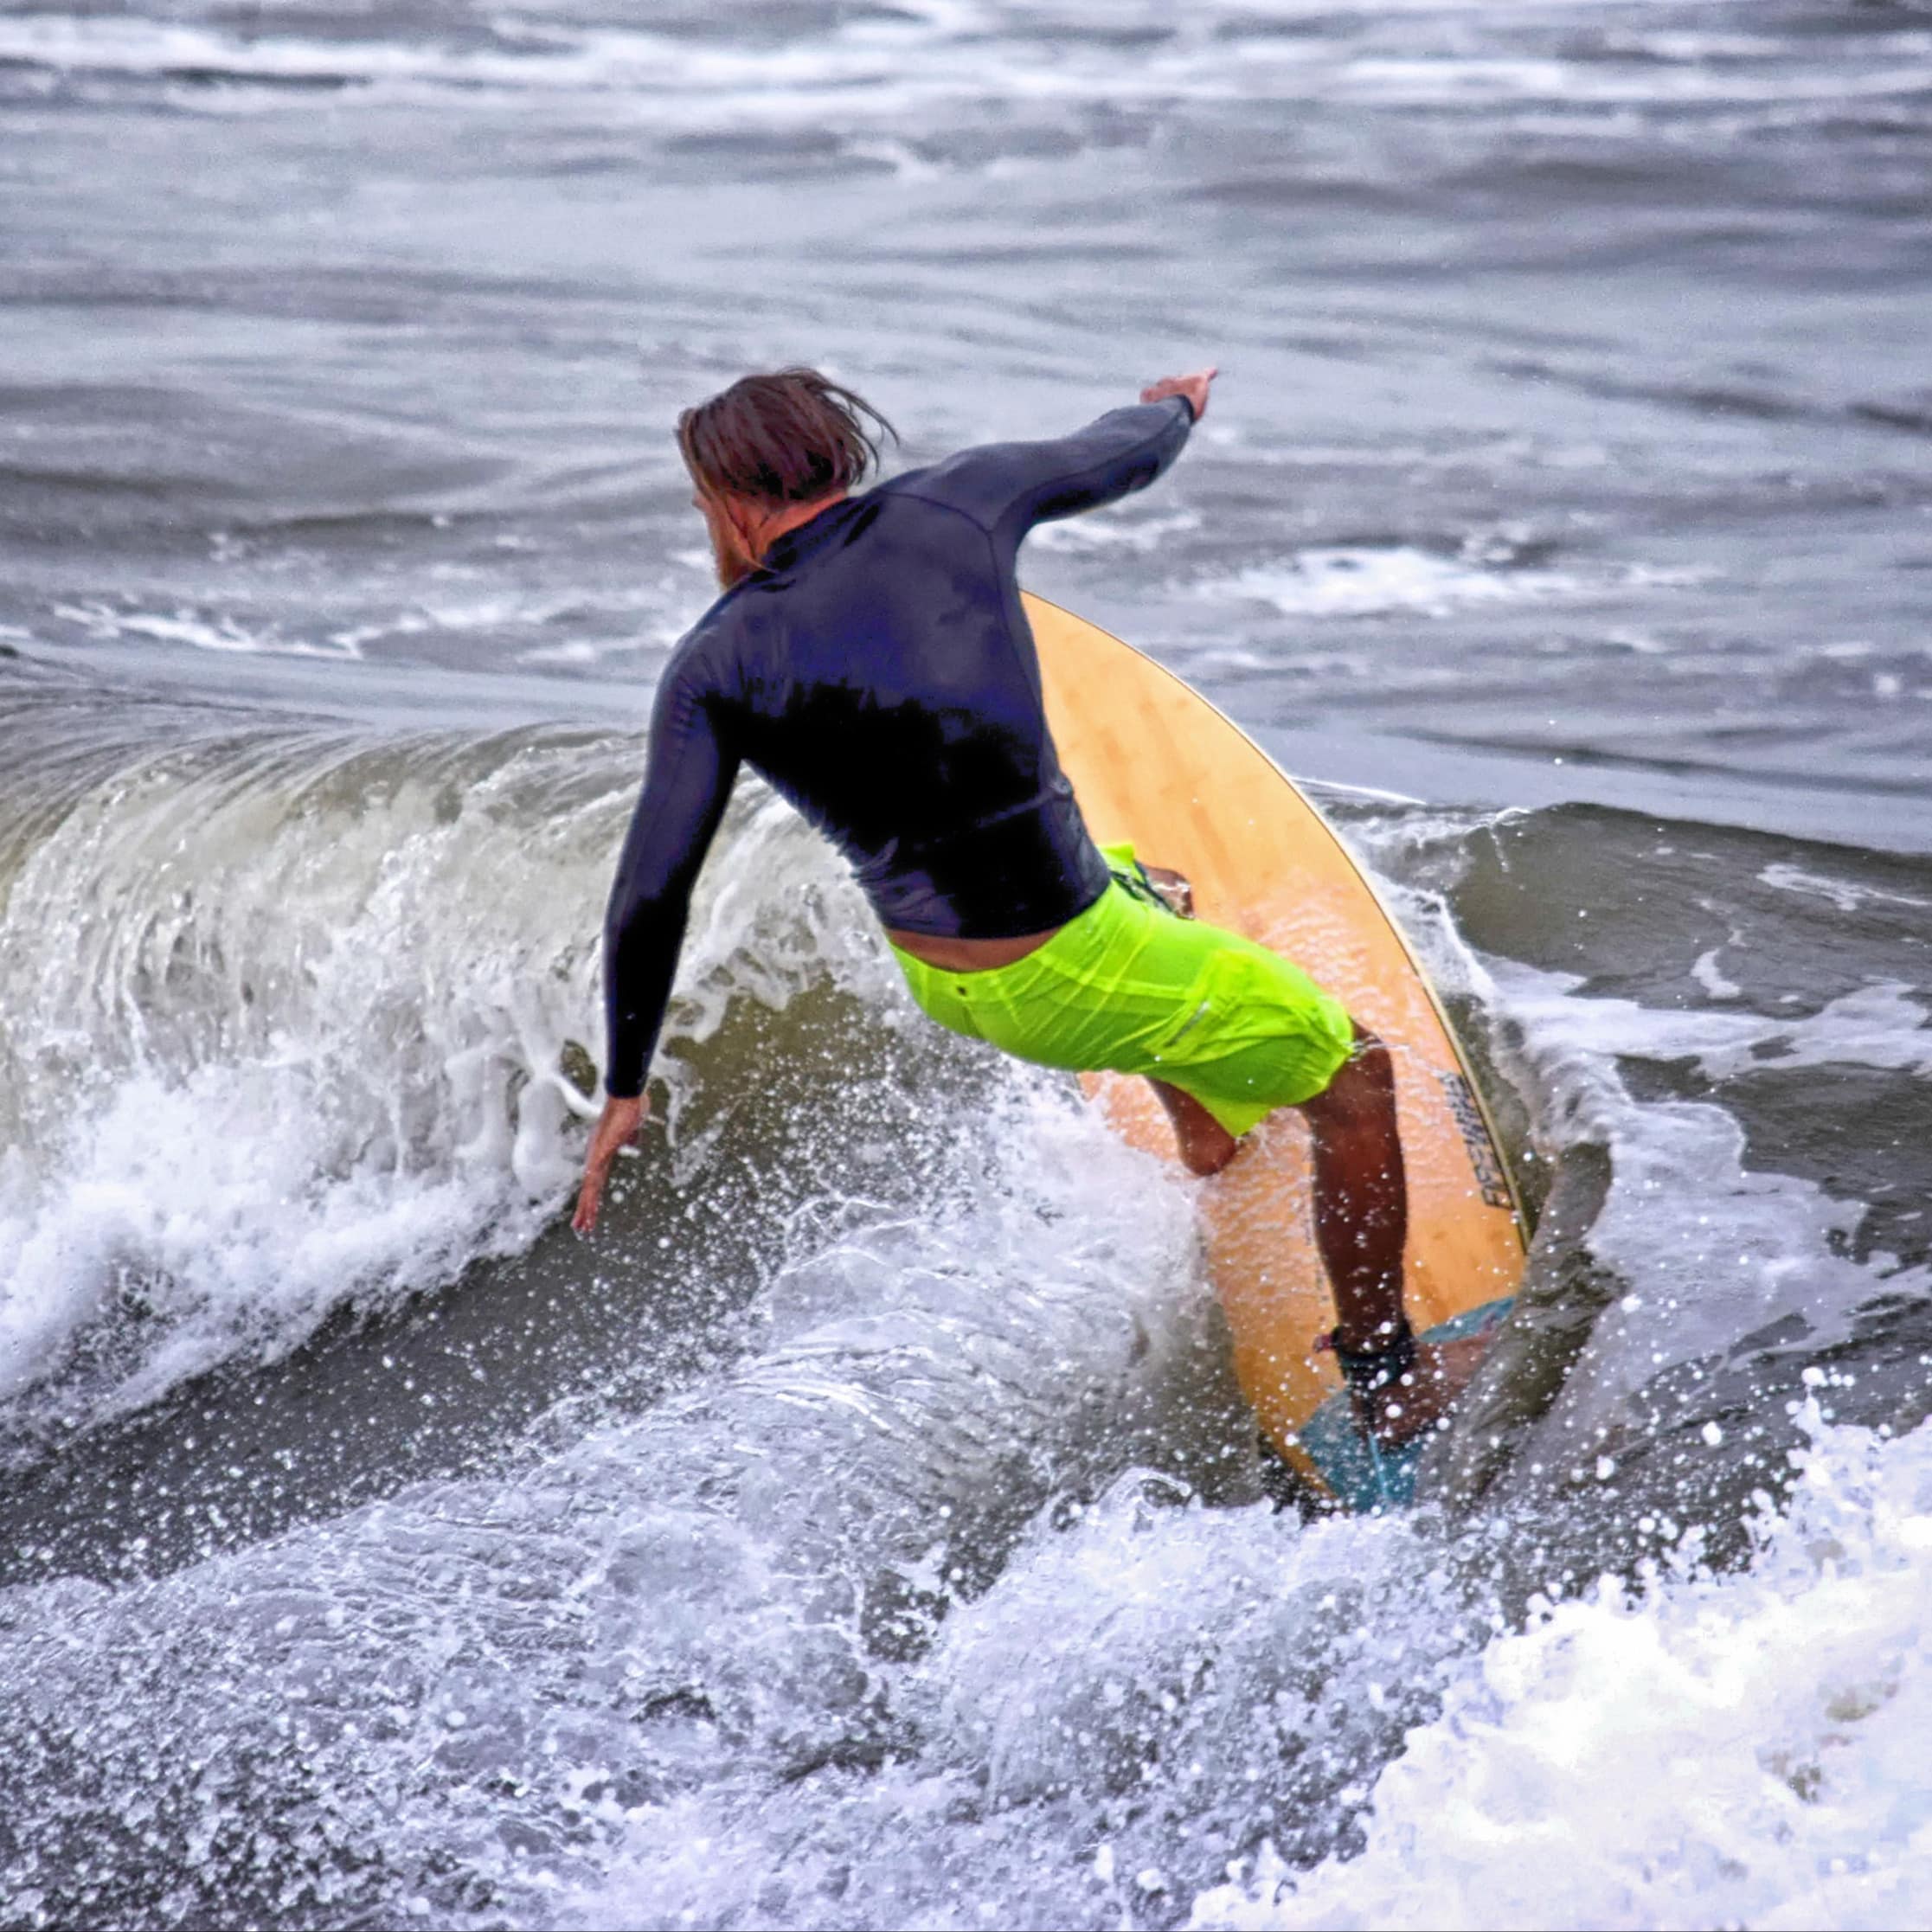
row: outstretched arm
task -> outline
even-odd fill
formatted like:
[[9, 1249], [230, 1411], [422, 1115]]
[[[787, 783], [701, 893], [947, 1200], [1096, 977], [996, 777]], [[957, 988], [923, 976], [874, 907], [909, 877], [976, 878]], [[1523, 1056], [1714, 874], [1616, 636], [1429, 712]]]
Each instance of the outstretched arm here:
[[643, 1091], [685, 930], [692, 887], [729, 797], [739, 760], [721, 741], [706, 690], [686, 666], [674, 663], [659, 690], [651, 727], [646, 777], [621, 853], [606, 917], [604, 971], [607, 1013], [606, 1107], [592, 1139], [573, 1225], [580, 1234], [592, 1231], [615, 1154], [639, 1130], [646, 1111]]
[[968, 450], [926, 472], [914, 491], [964, 510], [1015, 549], [1032, 525], [1103, 506], [1150, 484], [1177, 459], [1196, 420], [1204, 412], [1214, 370], [1210, 368], [1188, 376], [1168, 378], [1143, 390], [1140, 404], [1114, 410], [1071, 435], [1050, 440], [989, 445]]

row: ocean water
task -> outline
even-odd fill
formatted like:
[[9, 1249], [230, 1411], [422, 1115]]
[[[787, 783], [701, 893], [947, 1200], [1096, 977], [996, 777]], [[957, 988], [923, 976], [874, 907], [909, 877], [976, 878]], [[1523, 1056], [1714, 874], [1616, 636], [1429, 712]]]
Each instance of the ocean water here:
[[[958, 0], [643, 5], [138, 0], [0, 12], [0, 1925], [593, 1926], [1898, 1925], [1932, 1888], [1932, 12], [1916, 0], [1634, 0], [1631, 4]], [[786, 808], [748, 782], [699, 887], [649, 1131], [593, 1244], [568, 1232], [599, 1055], [597, 929], [656, 674], [711, 585], [668, 432], [676, 411], [750, 366], [824, 363], [900, 424], [903, 459], [1073, 427], [1168, 370], [1222, 364], [1212, 414], [1156, 491], [1034, 539], [1024, 576], [1188, 676], [1308, 784], [1396, 902], [1466, 1028], [1542, 1216], [1530, 1293], [1402, 1519], [1313, 1518], [1267, 1499], [1196, 1248], [1191, 1184], [1115, 1143], [1065, 1084], [934, 1033], [910, 1006], [853, 885]]]

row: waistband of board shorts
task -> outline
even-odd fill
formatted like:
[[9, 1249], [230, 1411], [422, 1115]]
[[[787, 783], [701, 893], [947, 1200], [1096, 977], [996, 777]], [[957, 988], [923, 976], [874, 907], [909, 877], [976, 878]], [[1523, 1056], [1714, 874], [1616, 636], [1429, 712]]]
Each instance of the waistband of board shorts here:
[[[1121, 926], [1151, 911], [1142, 895], [1131, 889], [1126, 878], [1139, 870], [1132, 843], [1117, 843], [1099, 847], [1114, 877], [1096, 900], [1033, 952], [1007, 966], [966, 972], [934, 966], [887, 941], [916, 998], [923, 1005], [934, 995], [968, 1009], [990, 1005], [1008, 1005], [1048, 979], [1084, 980], [1090, 964], [1104, 954]], [[1162, 908], [1157, 916], [1171, 916]]]

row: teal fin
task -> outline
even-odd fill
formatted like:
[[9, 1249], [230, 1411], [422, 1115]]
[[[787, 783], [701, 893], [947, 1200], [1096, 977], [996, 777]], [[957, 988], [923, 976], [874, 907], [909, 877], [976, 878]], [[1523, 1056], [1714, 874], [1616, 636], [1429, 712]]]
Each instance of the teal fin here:
[[[1346, 1390], [1331, 1396], [1298, 1432], [1300, 1445], [1338, 1501], [1347, 1510], [1362, 1513], [1408, 1506], [1413, 1502], [1417, 1468], [1429, 1437], [1426, 1435], [1394, 1449], [1382, 1449], [1357, 1428]], [[1512, 1296], [1473, 1308], [1424, 1332], [1422, 1341], [1442, 1343], [1480, 1333], [1499, 1325], [1514, 1304]]]

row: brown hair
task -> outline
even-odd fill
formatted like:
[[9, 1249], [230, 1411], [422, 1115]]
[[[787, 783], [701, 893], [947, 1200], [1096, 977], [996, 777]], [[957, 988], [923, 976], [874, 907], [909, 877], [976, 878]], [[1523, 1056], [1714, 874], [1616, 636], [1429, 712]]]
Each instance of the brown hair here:
[[[714, 493], [788, 503], [804, 502], [853, 487], [879, 457], [883, 434], [899, 440], [890, 423], [856, 394], [808, 367], [792, 367], [775, 373], [744, 376], [723, 392], [681, 414], [676, 428], [679, 449], [694, 478]], [[868, 432], [863, 419], [870, 419], [877, 431]]]

